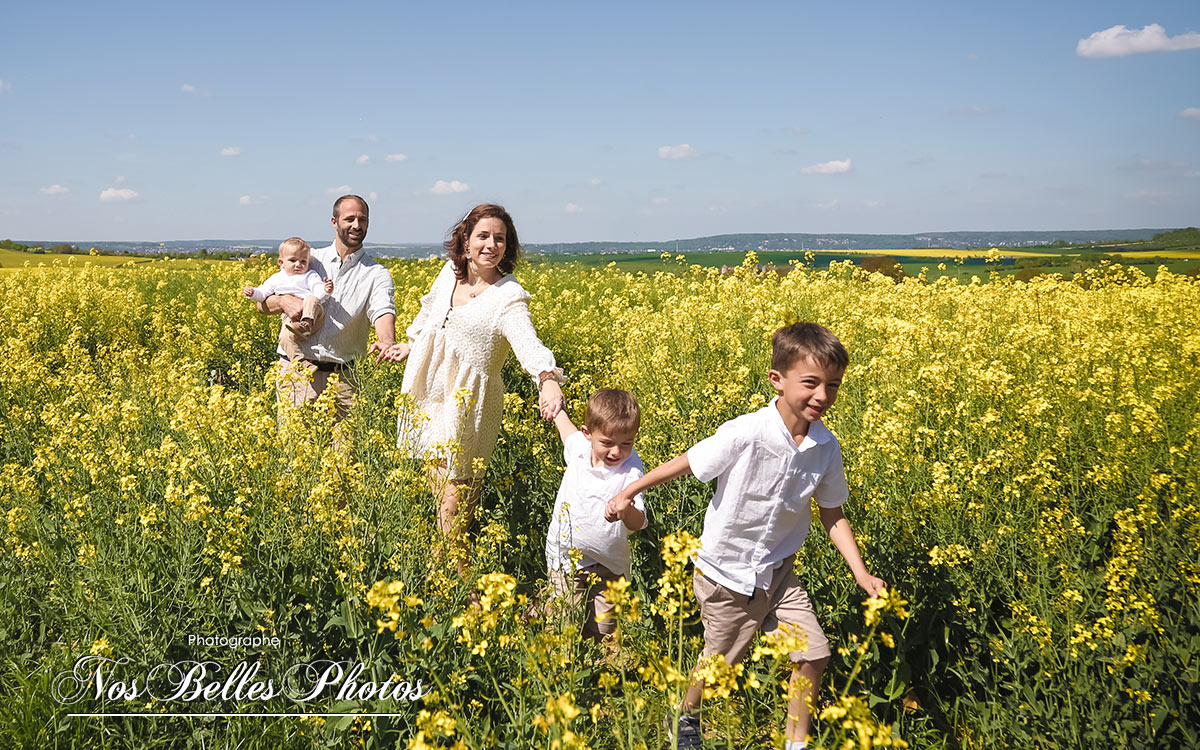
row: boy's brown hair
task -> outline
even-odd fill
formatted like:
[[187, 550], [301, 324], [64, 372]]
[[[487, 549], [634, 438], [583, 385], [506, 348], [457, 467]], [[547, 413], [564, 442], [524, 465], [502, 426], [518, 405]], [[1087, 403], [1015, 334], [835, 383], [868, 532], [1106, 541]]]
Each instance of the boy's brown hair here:
[[640, 407], [635, 397], [629, 392], [623, 390], [606, 388], [597, 390], [588, 401], [584, 423], [584, 427], [591, 431], [600, 430], [608, 433], [621, 434], [636, 433], [640, 424]]
[[849, 356], [845, 348], [833, 333], [817, 323], [799, 322], [776, 330], [772, 340], [773, 353], [771, 369], [781, 373], [786, 372], [802, 360], [808, 359], [822, 366], [844, 370], [849, 362]]

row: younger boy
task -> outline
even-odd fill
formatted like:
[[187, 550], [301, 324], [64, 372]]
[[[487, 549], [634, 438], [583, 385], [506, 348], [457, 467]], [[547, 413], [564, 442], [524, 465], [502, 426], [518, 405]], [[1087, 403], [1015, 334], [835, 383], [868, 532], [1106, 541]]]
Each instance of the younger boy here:
[[644, 496], [634, 492], [619, 513], [606, 514], [606, 501], [630, 483], [642, 477], [644, 465], [632, 447], [640, 421], [640, 408], [633, 395], [623, 390], [600, 389], [589, 399], [583, 429], [578, 431], [565, 412], [560, 411], [554, 421], [563, 441], [566, 466], [553, 511], [546, 542], [546, 558], [550, 581], [557, 596], [577, 604], [582, 600], [587, 610], [583, 636], [599, 640], [615, 631], [616, 622], [610, 616], [597, 623], [597, 616], [613, 610], [604, 595], [607, 583], [629, 575], [631, 569], [628, 533], [646, 527]]
[[[700, 551], [695, 558], [694, 589], [700, 604], [705, 643], [703, 656], [719, 654], [731, 665], [742, 661], [757, 630], [769, 633], [785, 625], [795, 632], [807, 632], [807, 649], [789, 653], [793, 663], [784, 750], [804, 749], [810, 724], [810, 703], [814, 700], [831, 651], [808, 596], [793, 571], [795, 556], [805, 539], [811, 522], [811, 499], [818, 501], [821, 522], [865, 593], [875, 597], [886, 585], [867, 571], [849, 524], [840, 507], [849, 498], [839, 442], [820, 420], [834, 402], [849, 359], [845, 348], [829, 330], [812, 323], [798, 323], [778, 330], [772, 340], [773, 356], [768, 378], [778, 394], [764, 409], [727, 421], [710, 437], [631, 484], [609, 501], [607, 515], [623, 514], [634, 494], [690, 473], [705, 482], [717, 478], [717, 489], [706, 513]], [[703, 684], [693, 681], [680, 708], [685, 712], [677, 727], [678, 747], [701, 747], [699, 718], [692, 713], [699, 707]]]
[[243, 286], [244, 297], [260, 302], [273, 295], [290, 295], [300, 298], [304, 304], [300, 321], [292, 321], [284, 315], [278, 343], [290, 361], [294, 361], [302, 357], [297, 340], [308, 336], [320, 329], [324, 319], [323, 299], [333, 290], [333, 282], [327, 279], [323, 280], [320, 273], [310, 267], [310, 246], [300, 237], [292, 237], [282, 242], [278, 251], [278, 263], [281, 270], [270, 277], [259, 287]]

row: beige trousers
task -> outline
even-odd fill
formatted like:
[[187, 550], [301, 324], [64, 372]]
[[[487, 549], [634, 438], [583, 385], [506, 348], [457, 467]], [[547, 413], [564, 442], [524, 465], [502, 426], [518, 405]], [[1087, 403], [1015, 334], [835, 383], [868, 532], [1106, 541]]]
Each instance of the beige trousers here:
[[[325, 312], [321, 302], [316, 296], [310, 295], [303, 298], [303, 309], [300, 321], [292, 321], [286, 315], [282, 315], [283, 324], [279, 337], [279, 344], [288, 359], [293, 361], [303, 357], [299, 347], [299, 341], [306, 339], [321, 328], [325, 319]], [[307, 330], [300, 324], [305, 322], [309, 324]]]

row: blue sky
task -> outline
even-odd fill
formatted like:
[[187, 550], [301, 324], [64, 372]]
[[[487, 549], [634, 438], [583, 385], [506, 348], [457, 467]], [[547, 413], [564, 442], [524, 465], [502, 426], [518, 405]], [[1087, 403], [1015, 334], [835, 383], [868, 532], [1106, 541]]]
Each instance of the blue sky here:
[[472, 204], [496, 200], [510, 208], [524, 241], [657, 240], [739, 232], [896, 232], [1170, 227], [1200, 224], [1200, 5], [1191, 1], [1100, 2], [868, 2], [658, 3], [226, 3], [21, 3], [5, 8], [6, 45], [0, 60], [0, 238], [69, 241], [330, 237], [329, 206], [339, 191], [372, 197], [371, 242], [436, 242]]

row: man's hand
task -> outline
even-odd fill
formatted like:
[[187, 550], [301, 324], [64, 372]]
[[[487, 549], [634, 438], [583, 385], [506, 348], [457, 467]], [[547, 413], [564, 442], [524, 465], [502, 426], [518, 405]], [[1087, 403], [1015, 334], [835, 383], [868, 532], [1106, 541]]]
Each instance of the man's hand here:
[[302, 318], [303, 310], [303, 304], [300, 299], [292, 295], [283, 294], [285, 295], [274, 295], [268, 299], [268, 304], [273, 302], [280, 308], [280, 312], [288, 317], [291, 321], [298, 321]]
[[389, 344], [377, 341], [370, 348], [368, 354], [378, 352], [376, 361], [380, 363], [385, 362], [401, 362], [405, 360], [410, 352], [410, 345], [404, 342]]
[[334, 285], [331, 279], [327, 278], [323, 280], [324, 289], [327, 294], [332, 294], [334, 287]]

